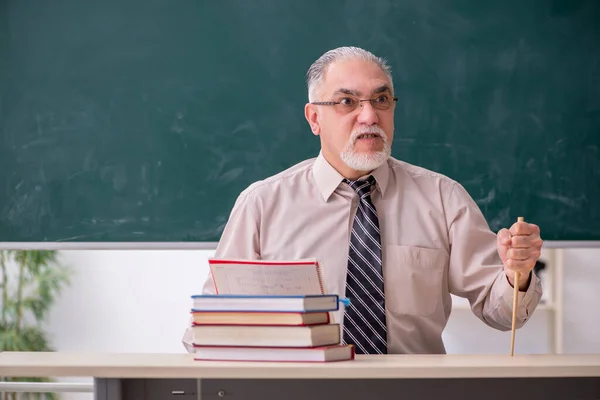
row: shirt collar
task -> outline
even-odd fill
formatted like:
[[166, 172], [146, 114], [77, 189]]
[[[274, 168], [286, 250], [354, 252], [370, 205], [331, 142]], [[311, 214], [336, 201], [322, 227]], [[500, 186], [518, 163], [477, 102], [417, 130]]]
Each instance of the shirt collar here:
[[[319, 154], [314, 163], [312, 169], [313, 176], [318, 188], [322, 195], [324, 200], [327, 201], [342, 181], [344, 178], [336, 169], [332, 167], [322, 154], [320, 151]], [[388, 161], [369, 174], [374, 176], [377, 187], [381, 193], [382, 197], [385, 195], [389, 179], [389, 168]], [[364, 177], [358, 178], [363, 179]]]

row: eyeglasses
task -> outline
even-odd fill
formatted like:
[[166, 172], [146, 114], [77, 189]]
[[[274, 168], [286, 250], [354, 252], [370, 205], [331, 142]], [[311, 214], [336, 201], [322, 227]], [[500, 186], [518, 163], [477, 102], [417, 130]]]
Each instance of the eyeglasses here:
[[309, 104], [319, 105], [334, 106], [336, 110], [342, 113], [348, 113], [353, 111], [360, 105], [362, 108], [362, 103], [367, 101], [370, 102], [372, 107], [377, 110], [384, 111], [390, 109], [397, 102], [398, 98], [396, 97], [390, 97], [387, 95], [382, 95], [369, 99], [360, 99], [349, 96], [345, 96], [335, 101], [312, 102]]

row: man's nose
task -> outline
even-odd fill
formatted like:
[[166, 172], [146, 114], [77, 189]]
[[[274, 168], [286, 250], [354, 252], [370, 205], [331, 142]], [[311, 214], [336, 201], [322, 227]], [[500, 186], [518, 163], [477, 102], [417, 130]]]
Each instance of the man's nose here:
[[357, 121], [362, 124], [368, 125], [372, 125], [377, 124], [378, 120], [378, 116], [372, 105], [369, 101], [361, 101], [359, 107], [359, 113]]

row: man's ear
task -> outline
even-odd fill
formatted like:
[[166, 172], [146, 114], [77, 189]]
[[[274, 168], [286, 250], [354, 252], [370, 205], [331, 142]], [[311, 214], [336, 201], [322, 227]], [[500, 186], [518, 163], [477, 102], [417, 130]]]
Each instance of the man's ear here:
[[318, 115], [318, 110], [316, 106], [309, 103], [305, 104], [305, 117], [309, 124], [314, 135], [320, 135], [320, 127]]

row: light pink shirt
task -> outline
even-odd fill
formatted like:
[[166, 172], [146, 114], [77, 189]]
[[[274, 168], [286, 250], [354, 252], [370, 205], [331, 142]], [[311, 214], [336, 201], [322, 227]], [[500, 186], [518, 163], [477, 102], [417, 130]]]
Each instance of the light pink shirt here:
[[[479, 208], [462, 186], [446, 176], [392, 158], [372, 173], [378, 183], [372, 192], [372, 199], [378, 213], [381, 233], [389, 353], [445, 353], [442, 334], [451, 312], [451, 294], [467, 298], [475, 315], [491, 327], [502, 330], [511, 330], [513, 289], [509, 283], [497, 252], [496, 234], [491, 231]], [[316, 257], [322, 267], [328, 292], [344, 296], [350, 232], [357, 207], [357, 194], [342, 181], [343, 177], [320, 155], [316, 158], [304, 161], [276, 175], [250, 185], [237, 199], [216, 251], [215, 257], [291, 260]], [[527, 292], [519, 292], [518, 327], [522, 326], [532, 314], [542, 295], [540, 280], [533, 274]], [[183, 338], [184, 345], [190, 352], [191, 334], [189, 328]], [[204, 293], [215, 293], [210, 276], [204, 286]], [[335, 316], [337, 322], [343, 322], [341, 310]]]

